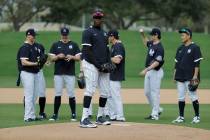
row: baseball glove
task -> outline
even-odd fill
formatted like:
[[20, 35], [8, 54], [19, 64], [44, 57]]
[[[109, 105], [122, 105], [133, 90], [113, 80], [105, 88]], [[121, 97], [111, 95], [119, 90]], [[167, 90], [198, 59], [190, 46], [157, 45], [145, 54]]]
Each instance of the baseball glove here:
[[196, 91], [198, 87], [199, 83], [199, 80], [197, 79], [194, 79], [190, 80], [190, 82], [188, 86], [189, 91]]
[[101, 67], [100, 71], [105, 73], [109, 73], [115, 70], [116, 69], [116, 65], [112, 63], [104, 63], [106, 64], [102, 64]]
[[47, 54], [43, 54], [42, 56], [41, 54], [39, 58], [38, 56], [38, 65], [40, 69], [42, 69], [48, 58], [48, 55]]
[[81, 89], [84, 89], [86, 84], [85, 83], [85, 78], [83, 73], [81, 72], [77, 78], [78, 87]]

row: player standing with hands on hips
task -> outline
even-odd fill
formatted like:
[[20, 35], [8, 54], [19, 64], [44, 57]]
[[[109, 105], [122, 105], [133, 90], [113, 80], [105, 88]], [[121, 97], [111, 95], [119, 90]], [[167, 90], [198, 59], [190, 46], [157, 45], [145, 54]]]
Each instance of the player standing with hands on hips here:
[[186, 91], [189, 92], [189, 96], [192, 102], [195, 113], [195, 115], [192, 121], [192, 123], [199, 123], [200, 121], [199, 110], [199, 106], [198, 97], [196, 91], [197, 88], [193, 89], [190, 88], [190, 81], [197, 81], [198, 84], [200, 80], [200, 72], [199, 74], [200, 68], [200, 62], [203, 58], [200, 49], [200, 47], [195, 44], [192, 40], [192, 31], [187, 28], [183, 28], [178, 31], [181, 35], [182, 44], [177, 50], [175, 59], [175, 63], [174, 80], [176, 81], [178, 93], [178, 97], [179, 115], [177, 119], [172, 122], [175, 123], [182, 123], [185, 121], [184, 117], [185, 99]]
[[81, 53], [77, 44], [69, 39], [69, 29], [65, 27], [61, 29], [61, 40], [54, 43], [51, 48], [49, 53], [51, 61], [55, 62], [54, 71], [54, 85], [55, 89], [54, 108], [54, 112], [53, 116], [48, 120], [53, 121], [59, 120], [58, 119], [58, 113], [61, 103], [61, 98], [64, 85], [64, 83], [69, 97], [69, 104], [71, 111], [71, 121], [76, 121], [76, 102], [74, 90], [75, 86], [75, 61], [79, 61]]
[[100, 11], [98, 10], [93, 13], [93, 20], [94, 24], [88, 28], [83, 32], [82, 39], [82, 57], [83, 55], [82, 65], [84, 73], [86, 84], [85, 92], [84, 93], [83, 106], [83, 110], [82, 117], [80, 123], [80, 127], [85, 128], [96, 128], [97, 126], [96, 124], [92, 123], [89, 119], [88, 114], [89, 116], [89, 108], [92, 98], [93, 95], [96, 90], [97, 86], [99, 89], [100, 94], [99, 101], [99, 105], [96, 123], [99, 125], [110, 125], [111, 123], [105, 119], [104, 115], [103, 117], [104, 112], [104, 108], [106, 104], [107, 100], [107, 97], [109, 93], [109, 71], [105, 69], [104, 68], [103, 66], [111, 61], [110, 58], [107, 33], [103, 30], [101, 25], [102, 25], [104, 14]]
[[144, 91], [150, 105], [152, 109], [151, 115], [149, 115], [149, 117], [144, 118], [146, 119], [155, 120], [159, 120], [159, 116], [163, 110], [164, 109], [160, 108], [160, 91], [161, 81], [163, 77], [164, 73], [162, 67], [164, 63], [164, 49], [160, 41], [161, 37], [161, 31], [157, 28], [153, 28], [151, 32], [150, 31], [151, 39], [150, 41], [146, 36], [143, 31], [143, 29], [140, 29], [141, 36], [144, 44], [148, 49], [147, 54], [145, 65], [145, 69], [140, 72], [141, 77], [142, 76], [145, 76], [144, 83]]

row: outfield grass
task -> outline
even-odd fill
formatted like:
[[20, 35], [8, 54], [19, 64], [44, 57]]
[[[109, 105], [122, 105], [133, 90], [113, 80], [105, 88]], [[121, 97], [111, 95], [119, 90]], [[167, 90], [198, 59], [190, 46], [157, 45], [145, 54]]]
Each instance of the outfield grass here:
[[[165, 104], [161, 106], [165, 109], [161, 116], [159, 121], [144, 120], [144, 119], [148, 114], [149, 116], [150, 109], [149, 105], [141, 104], [128, 104], [124, 106], [125, 115], [127, 120], [127, 122], [150, 123], [157, 124], [168, 124], [175, 125], [170, 122], [173, 120], [177, 117], [178, 113], [178, 110], [177, 105]], [[53, 122], [49, 122], [48, 120], [35, 122], [28, 123], [24, 123], [23, 118], [23, 105], [21, 104], [1, 104], [0, 107], [0, 128], [4, 128], [22, 126], [44, 124], [55, 123]], [[191, 105], [186, 105], [185, 114], [185, 116], [186, 122], [182, 124], [178, 124], [181, 126], [185, 126], [189, 127], [200, 128], [210, 130], [210, 119], [208, 115], [210, 112], [209, 105], [207, 104], [203, 104], [200, 106], [201, 118], [201, 122], [198, 124], [192, 124], [190, 123], [194, 114]], [[60, 110], [59, 121], [55, 122], [57, 123], [61, 123], [70, 122], [70, 118], [69, 107], [67, 104], [62, 104]], [[46, 111], [48, 115], [51, 115], [53, 110], [53, 105], [51, 104], [46, 106]], [[77, 110], [78, 118], [81, 118], [81, 105], [77, 105]], [[96, 114], [97, 106], [99, 105], [94, 105], [94, 114]], [[78, 124], [79, 126], [79, 121]]]
[[[143, 45], [140, 39], [140, 34], [135, 31], [120, 31], [120, 37], [123, 42], [125, 46], [126, 52], [126, 80], [123, 84], [123, 88], [143, 88], [143, 79], [138, 76], [139, 71], [143, 69], [144, 65], [146, 50]], [[0, 32], [0, 57], [1, 55], [0, 64], [0, 87], [15, 87], [15, 82], [17, 73], [16, 62], [16, 54], [18, 49], [21, 45], [25, 37], [25, 33], [21, 32]], [[162, 84], [162, 88], [176, 88], [172, 80], [173, 71], [174, 65], [174, 58], [177, 48], [180, 44], [180, 38], [178, 33], [171, 32], [169, 33], [167, 32], [162, 34], [162, 42], [164, 46], [165, 50], [165, 58], [164, 71], [165, 69], [164, 79]], [[210, 48], [209, 46], [210, 42], [210, 36], [208, 35], [199, 34], [195, 33], [193, 37], [194, 42], [201, 46], [201, 50], [203, 54], [204, 59], [201, 64], [201, 77], [202, 81], [199, 88], [210, 88], [210, 66], [209, 68], [210, 54], [209, 56]], [[54, 41], [59, 40], [59, 32], [39, 32], [39, 34], [37, 37], [37, 41], [42, 43], [45, 47], [47, 52], [48, 52], [51, 45]], [[53, 75], [53, 66], [45, 67], [44, 69], [48, 87], [53, 87], [53, 83], [52, 79]], [[79, 44], [81, 44], [81, 32], [71, 32], [70, 34], [71, 38]], [[78, 71], [78, 63], [77, 65], [77, 73]]]

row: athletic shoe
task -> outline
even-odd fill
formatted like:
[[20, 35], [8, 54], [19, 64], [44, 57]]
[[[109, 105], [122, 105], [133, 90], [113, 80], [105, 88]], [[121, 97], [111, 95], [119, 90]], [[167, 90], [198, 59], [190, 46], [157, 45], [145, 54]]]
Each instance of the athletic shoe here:
[[58, 119], [58, 115], [57, 114], [53, 114], [53, 116], [48, 120], [51, 121], [57, 121]]
[[159, 120], [159, 119], [158, 115], [152, 115], [154, 116], [151, 115], [147, 117], [144, 119], [149, 120]]
[[82, 121], [80, 121], [80, 127], [83, 128], [96, 128], [97, 126], [97, 125], [92, 123], [89, 119], [90, 118], [86, 118]]
[[125, 122], [127, 120], [124, 118], [117, 118], [116, 121], [121, 122]]
[[48, 118], [47, 117], [46, 113], [39, 113], [38, 119], [39, 118], [43, 120]]
[[178, 117], [176, 118], [178, 119], [173, 120], [172, 123], [181, 123], [185, 122], [184, 117], [180, 116]]
[[200, 122], [200, 117], [199, 116], [195, 116], [192, 121], [191, 123], [195, 124]]
[[35, 119], [29, 118], [23, 121], [26, 122], [30, 122], [35, 121]]
[[77, 121], [76, 116], [76, 114], [72, 114], [71, 120], [72, 122], [76, 122]]
[[111, 125], [111, 122], [107, 121], [104, 117], [103, 119], [103, 116], [101, 116], [97, 118], [96, 123], [96, 124], [101, 125]]

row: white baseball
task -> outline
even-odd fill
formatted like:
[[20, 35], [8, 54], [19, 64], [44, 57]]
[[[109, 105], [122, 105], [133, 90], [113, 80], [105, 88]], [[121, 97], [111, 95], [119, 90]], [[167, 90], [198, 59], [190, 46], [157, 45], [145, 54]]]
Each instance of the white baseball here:
[[142, 28], [138, 30], [140, 31], [138, 32], [144, 32]]

